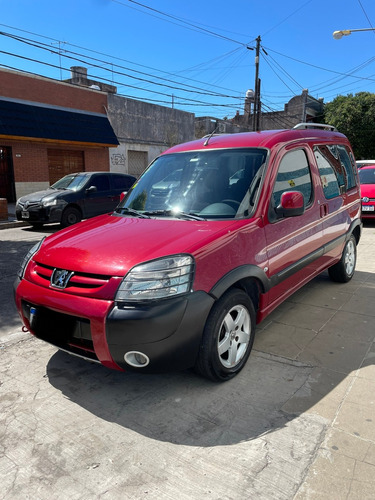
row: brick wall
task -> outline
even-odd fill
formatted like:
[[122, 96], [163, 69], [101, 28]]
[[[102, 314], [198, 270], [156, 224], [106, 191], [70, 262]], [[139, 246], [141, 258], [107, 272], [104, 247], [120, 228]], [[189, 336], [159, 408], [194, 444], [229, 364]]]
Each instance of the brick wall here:
[[107, 106], [107, 94], [90, 89], [87, 89], [58, 81], [36, 76], [30, 76], [16, 72], [2, 69], [0, 72], [0, 95], [4, 97], [12, 98], [77, 109], [104, 114]]

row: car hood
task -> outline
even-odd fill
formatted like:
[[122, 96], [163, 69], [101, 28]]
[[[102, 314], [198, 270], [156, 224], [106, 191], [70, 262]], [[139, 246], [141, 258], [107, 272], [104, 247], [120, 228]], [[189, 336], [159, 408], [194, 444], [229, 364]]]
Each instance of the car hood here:
[[375, 184], [361, 184], [360, 189], [362, 198], [364, 197], [375, 198]]
[[48, 196], [50, 198], [58, 195], [65, 192], [66, 194], [66, 190], [45, 189], [47, 190], [44, 190], [28, 194], [20, 198], [19, 200], [21, 203], [30, 202], [38, 202], [42, 201], [42, 199]]
[[202, 252], [205, 244], [214, 243], [216, 247], [219, 243], [220, 232], [224, 238], [230, 236], [230, 226], [237, 225], [239, 221], [190, 221], [171, 219], [148, 219], [132, 217], [121, 217], [113, 215], [103, 215], [72, 226], [47, 237], [34, 259], [48, 266], [71, 270], [77, 272], [118, 276], [124, 276], [130, 268], [142, 262], [173, 254]]

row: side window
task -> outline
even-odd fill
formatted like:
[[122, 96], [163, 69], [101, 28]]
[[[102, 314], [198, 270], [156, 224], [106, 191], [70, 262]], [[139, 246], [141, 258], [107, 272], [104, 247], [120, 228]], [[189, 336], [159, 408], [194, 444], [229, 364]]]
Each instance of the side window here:
[[312, 188], [311, 173], [306, 154], [302, 149], [287, 152], [280, 163], [274, 188], [273, 193], [273, 207], [276, 208], [280, 203], [282, 193], [289, 191], [298, 191], [303, 194], [305, 207], [309, 204], [312, 198]]
[[[335, 145], [322, 145], [314, 147], [314, 152], [318, 167], [323, 191], [327, 200], [338, 196], [346, 191], [347, 179], [347, 174], [339, 153], [339, 147]], [[349, 164], [351, 160], [348, 158]]]
[[97, 187], [97, 191], [99, 192], [104, 191], [108, 191], [110, 188], [109, 178], [107, 175], [103, 174], [104, 175], [97, 175], [91, 179], [90, 183], [90, 186], [94, 186]]
[[130, 188], [133, 183], [132, 178], [125, 177], [121, 175], [113, 175], [112, 177], [114, 189], [121, 189], [126, 190]]
[[345, 172], [346, 184], [346, 189], [349, 190], [356, 186], [356, 179], [354, 171], [355, 165], [353, 156], [350, 151], [346, 146], [342, 145], [337, 146], [339, 152], [340, 160]]

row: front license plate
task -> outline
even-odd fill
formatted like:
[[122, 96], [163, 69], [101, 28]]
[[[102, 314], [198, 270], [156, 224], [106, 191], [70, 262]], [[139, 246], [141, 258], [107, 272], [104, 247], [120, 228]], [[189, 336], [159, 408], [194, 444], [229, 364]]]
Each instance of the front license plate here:
[[23, 217], [21, 218], [27, 219], [31, 216], [30, 215], [28, 211], [22, 211], [21, 216]]
[[373, 205], [362, 205], [362, 211], [365, 212], [371, 212], [375, 211], [375, 206]]

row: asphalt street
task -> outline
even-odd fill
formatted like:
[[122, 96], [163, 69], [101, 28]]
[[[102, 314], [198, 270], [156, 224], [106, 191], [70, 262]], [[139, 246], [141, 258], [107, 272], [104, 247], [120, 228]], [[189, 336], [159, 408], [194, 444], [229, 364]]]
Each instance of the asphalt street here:
[[348, 284], [332, 283], [325, 272], [294, 295], [259, 325], [253, 351], [245, 368], [236, 378], [223, 384], [215, 384], [201, 378], [189, 371], [159, 375], [146, 375], [115, 372], [61, 352], [23, 332], [13, 301], [13, 283], [19, 263], [30, 246], [59, 226], [50, 226], [38, 232], [26, 227], [0, 229], [0, 409], [0, 498], [5, 499], [64, 499], [77, 500], [100, 499], [212, 499], [223, 500], [262, 499], [363, 500], [375, 498], [375, 306], [375, 224], [366, 224], [358, 250], [357, 272]]

